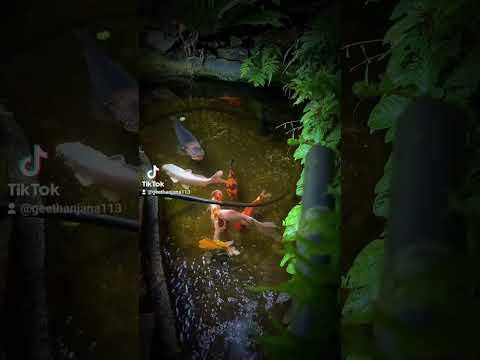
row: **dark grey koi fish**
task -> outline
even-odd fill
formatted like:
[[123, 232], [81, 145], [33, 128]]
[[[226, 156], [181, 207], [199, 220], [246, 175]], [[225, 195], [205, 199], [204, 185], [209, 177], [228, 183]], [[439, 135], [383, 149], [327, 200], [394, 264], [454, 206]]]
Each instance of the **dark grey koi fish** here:
[[180, 150], [190, 156], [194, 160], [203, 160], [205, 153], [197, 139], [180, 123], [179, 118], [174, 119], [174, 125], [175, 131], [179, 144]]
[[82, 29], [75, 32], [76, 37], [80, 40], [83, 45], [86, 60], [91, 83], [95, 96], [96, 102], [113, 117], [116, 121], [120, 122], [125, 130], [131, 132], [138, 132], [139, 128], [139, 91], [137, 82], [129, 73], [118, 64], [114, 63], [105, 53], [101, 51], [86, 29]]

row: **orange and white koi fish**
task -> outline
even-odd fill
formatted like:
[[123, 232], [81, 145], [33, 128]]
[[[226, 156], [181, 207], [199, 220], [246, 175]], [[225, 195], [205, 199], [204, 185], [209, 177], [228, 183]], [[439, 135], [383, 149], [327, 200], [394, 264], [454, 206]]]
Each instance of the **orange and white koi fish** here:
[[276, 224], [272, 222], [261, 222], [252, 217], [231, 209], [217, 209], [217, 216], [222, 219], [228, 222], [234, 223], [244, 221], [248, 227], [254, 225], [257, 230], [265, 235], [269, 236], [278, 241], [281, 237], [278, 231], [278, 228]]
[[233, 170], [233, 164], [234, 160], [231, 160], [229, 170], [228, 177], [225, 184], [226, 188], [227, 195], [228, 195], [230, 199], [235, 200], [239, 199], [238, 198], [238, 185], [237, 180], [235, 174]]
[[[262, 201], [271, 197], [271, 194], [266, 192], [264, 189], [251, 204], [256, 204], [262, 202]], [[234, 228], [239, 231], [245, 230], [247, 226], [246, 222], [242, 220], [233, 224]], [[251, 217], [253, 215], [254, 209], [253, 207], [246, 207], [242, 212], [242, 214], [246, 215]]]

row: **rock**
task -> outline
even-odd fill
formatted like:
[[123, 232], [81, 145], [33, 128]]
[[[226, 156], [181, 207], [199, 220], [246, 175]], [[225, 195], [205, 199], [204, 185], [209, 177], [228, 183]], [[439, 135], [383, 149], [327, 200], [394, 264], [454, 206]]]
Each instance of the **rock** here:
[[180, 98], [168, 88], [157, 88], [152, 91], [152, 97], [157, 100], [161, 100], [176, 101], [180, 100]]
[[217, 54], [219, 58], [222, 58], [227, 60], [236, 61], [241, 61], [248, 57], [248, 52], [245, 48], [221, 48], [217, 49]]
[[280, 30], [274, 29], [276, 30], [268, 30], [258, 35], [253, 38], [254, 46], [260, 45], [264, 43], [277, 45], [281, 48], [287, 48], [292, 45], [293, 42], [298, 38], [298, 34], [295, 30], [291, 29], [284, 29]]
[[207, 47], [211, 49], [217, 49], [220, 45], [218, 41], [214, 40], [212, 41], [208, 41], [207, 43]]
[[150, 47], [154, 49], [158, 50], [164, 53], [171, 49], [175, 42], [177, 41], [178, 37], [157, 30], [153, 30], [148, 32], [145, 36], [145, 44]]
[[240, 47], [242, 44], [242, 39], [238, 37], [234, 36], [231, 36], [230, 39], [230, 46], [233, 47]]

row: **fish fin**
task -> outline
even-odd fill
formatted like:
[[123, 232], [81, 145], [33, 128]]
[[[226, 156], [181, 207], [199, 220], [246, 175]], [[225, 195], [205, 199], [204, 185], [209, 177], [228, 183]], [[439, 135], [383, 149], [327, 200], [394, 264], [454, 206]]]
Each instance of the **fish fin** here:
[[230, 256], [236, 256], [240, 254], [240, 252], [233, 246], [229, 246], [226, 250], [227, 254]]
[[189, 186], [185, 184], [181, 184], [181, 185], [183, 188], [188, 190], [189, 188], [190, 190], [190, 186]]
[[171, 180], [175, 183], [179, 182], [177, 181], [179, 180], [173, 177], [170, 177]]
[[112, 202], [117, 202], [120, 200], [120, 196], [116, 193], [110, 190], [104, 189], [102, 189], [101, 192], [102, 196], [103, 196], [107, 199]]
[[82, 186], [89, 186], [93, 184], [94, 183], [93, 179], [92, 179], [87, 175], [79, 173], [74, 173], [75, 176]]
[[114, 155], [109, 158], [114, 161], [118, 161], [124, 164], [126, 164], [126, 161], [123, 155], [119, 154], [115, 155]]

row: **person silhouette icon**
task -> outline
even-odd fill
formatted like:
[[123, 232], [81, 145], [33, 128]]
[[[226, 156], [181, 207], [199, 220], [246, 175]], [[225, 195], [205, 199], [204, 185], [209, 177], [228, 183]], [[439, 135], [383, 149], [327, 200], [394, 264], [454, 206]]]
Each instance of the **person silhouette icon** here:
[[9, 203], [8, 206], [9, 210], [8, 208], [7, 214], [10, 215], [14, 215], [16, 214], [15, 207], [15, 203]]

